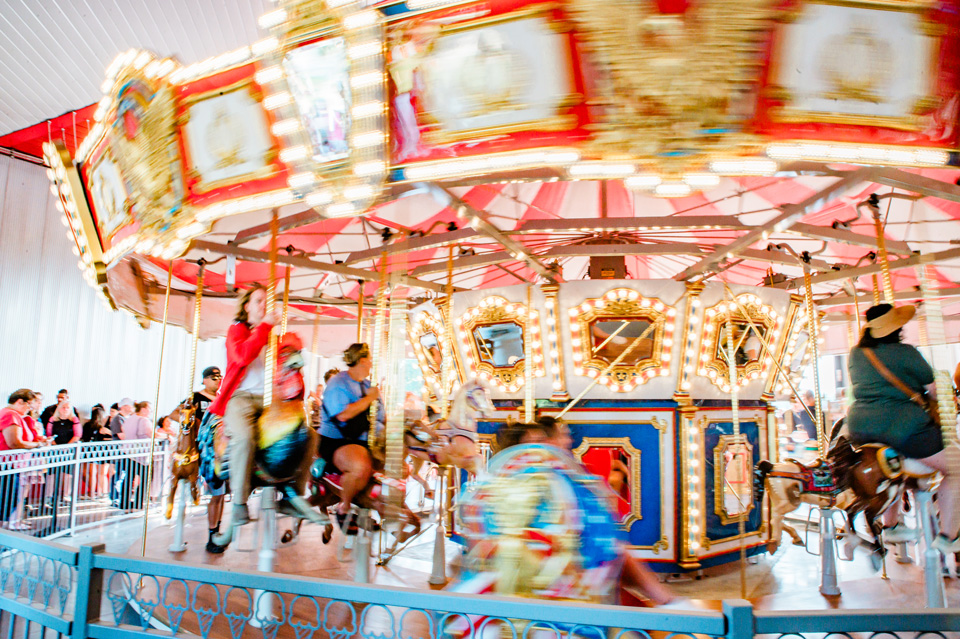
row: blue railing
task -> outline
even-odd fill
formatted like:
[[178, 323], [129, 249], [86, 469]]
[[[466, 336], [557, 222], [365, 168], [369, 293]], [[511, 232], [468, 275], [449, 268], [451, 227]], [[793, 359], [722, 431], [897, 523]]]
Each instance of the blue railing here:
[[180, 563], [154, 561], [104, 553], [102, 545], [86, 545], [76, 549], [14, 533], [0, 531], [0, 637], [47, 637], [51, 632], [61, 637], [116, 639], [165, 636], [294, 638], [299, 639], [535, 639], [613, 639], [667, 637], [750, 639], [755, 636], [806, 637], [861, 633], [867, 638], [877, 633], [903, 638], [960, 631], [960, 610], [918, 611], [870, 610], [798, 612], [754, 610], [747, 601], [725, 601], [722, 611], [669, 611], [424, 591], [247, 571], [223, 570]]

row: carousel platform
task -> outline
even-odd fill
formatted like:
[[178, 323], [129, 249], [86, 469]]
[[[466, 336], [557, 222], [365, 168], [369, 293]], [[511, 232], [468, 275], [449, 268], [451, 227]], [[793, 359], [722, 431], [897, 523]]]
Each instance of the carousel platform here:
[[[886, 580], [873, 569], [865, 551], [858, 550], [853, 561], [838, 563], [841, 596], [824, 596], [819, 593], [819, 560], [803, 548], [786, 543], [773, 555], [764, 554], [749, 562], [746, 571], [746, 597], [757, 610], [808, 611], [839, 609], [887, 609], [916, 610], [924, 607], [923, 572], [919, 563], [896, 563], [892, 552], [888, 555]], [[148, 531], [146, 557], [150, 559], [211, 567], [227, 571], [256, 570], [257, 552], [253, 548], [254, 523], [244, 529], [244, 536], [222, 555], [209, 554], [204, 550], [207, 534], [204, 508], [193, 508], [188, 512], [185, 533], [187, 551], [175, 554], [167, 550], [174, 537], [173, 525], [158, 518]], [[351, 582], [354, 578], [354, 564], [350, 561], [339, 562], [337, 558], [338, 531], [327, 546], [321, 542], [321, 527], [305, 524], [297, 541], [277, 548], [275, 573]], [[662, 575], [677, 595], [689, 599], [690, 609], [721, 610], [723, 599], [740, 598], [740, 571], [737, 562], [704, 569], [701, 573], [672, 576]], [[432, 534], [427, 534], [384, 567], [370, 565], [370, 584], [377, 586], [392, 586], [425, 590], [443, 588], [429, 585], [432, 554]], [[108, 543], [108, 552], [140, 557], [141, 539], [139, 534], [115, 534], [107, 524], [100, 533]], [[456, 575], [459, 546], [448, 540], [446, 549], [447, 575], [452, 582]], [[945, 579], [948, 606], [960, 603], [960, 580], [954, 577]], [[211, 589], [191, 603], [194, 608], [217, 608]], [[190, 628], [186, 617], [181, 630], [200, 634], [199, 628]], [[628, 594], [624, 598], [624, 604], [643, 605]], [[811, 549], [818, 544], [816, 533], [811, 532], [809, 540]], [[282, 517], [279, 528], [282, 534], [289, 520]], [[97, 533], [88, 533], [82, 541], [95, 540]], [[146, 589], [164, 588], [163, 580]], [[208, 636], [220, 636], [216, 627]], [[162, 610], [161, 606], [154, 611], [155, 618]], [[224, 636], [230, 636], [225, 621]], [[374, 536], [373, 545], [375, 553], [377, 540]], [[168, 592], [167, 600], [176, 596]]]

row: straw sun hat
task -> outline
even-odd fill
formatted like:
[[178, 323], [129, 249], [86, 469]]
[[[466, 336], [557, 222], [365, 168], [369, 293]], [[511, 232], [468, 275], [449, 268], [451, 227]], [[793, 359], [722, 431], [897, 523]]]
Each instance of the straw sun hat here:
[[888, 304], [882, 304], [871, 307], [866, 312], [867, 326], [873, 338], [882, 338], [902, 327], [915, 316], [916, 308], [911, 305], [906, 305], [894, 307]]

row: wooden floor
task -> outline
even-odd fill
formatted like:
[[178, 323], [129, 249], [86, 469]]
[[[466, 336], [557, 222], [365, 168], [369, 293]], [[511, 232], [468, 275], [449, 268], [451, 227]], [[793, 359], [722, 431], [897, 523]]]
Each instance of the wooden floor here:
[[[801, 547], [783, 545], [774, 556], [762, 555], [746, 569], [746, 593], [757, 609], [774, 610], [873, 609], [881, 608], [917, 609], [923, 607], [923, 574], [918, 564], [897, 564], [892, 557], [888, 560], [888, 579], [884, 580], [872, 568], [864, 552], [859, 551], [853, 562], [838, 562], [841, 596], [830, 597], [819, 594], [819, 558], [809, 554]], [[242, 536], [222, 555], [211, 555], [203, 549], [208, 535], [203, 510], [195, 509], [186, 526], [187, 551], [173, 555], [167, 549], [173, 539], [173, 526], [160, 526], [148, 534], [146, 556], [157, 560], [214, 566], [227, 571], [233, 569], [256, 570], [258, 554], [253, 547], [256, 523], [244, 527]], [[295, 543], [278, 548], [274, 572], [353, 582], [353, 564], [349, 561], [340, 563], [336, 556], [337, 532], [329, 545], [322, 544], [320, 526], [304, 525], [300, 538]], [[741, 581], [738, 562], [705, 570], [699, 579], [689, 575], [665, 578], [678, 595], [689, 599], [692, 608], [720, 610], [723, 598], [739, 598]], [[378, 567], [371, 561], [371, 584], [427, 589], [431, 568], [433, 534], [427, 534], [385, 567]], [[946, 579], [948, 601], [953, 605], [960, 605], [960, 579]], [[212, 589], [202, 589], [194, 607], [217, 609]], [[231, 636], [225, 619], [218, 617], [209, 637]], [[199, 633], [196, 614], [184, 615], [183, 630]], [[313, 608], [294, 612], [308, 624], [313, 622]], [[448, 542], [447, 560], [455, 564], [457, 545]], [[140, 539], [131, 546], [130, 555], [139, 556]], [[352, 613], [346, 605], [341, 605], [345, 624]], [[284, 626], [278, 637], [293, 636], [291, 628]], [[289, 519], [280, 519], [280, 533], [286, 529]], [[144, 600], [157, 599], [151, 593], [143, 592]], [[167, 602], [176, 600], [176, 593], [167, 593]], [[236, 606], [243, 606], [238, 593], [234, 593]], [[456, 569], [449, 565], [447, 575], [452, 576]], [[162, 610], [159, 606], [155, 612], [162, 620]]]

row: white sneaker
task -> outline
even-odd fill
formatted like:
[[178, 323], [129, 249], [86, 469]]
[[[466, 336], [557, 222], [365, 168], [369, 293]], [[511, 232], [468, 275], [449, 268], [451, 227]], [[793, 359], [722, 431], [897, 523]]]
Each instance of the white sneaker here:
[[960, 536], [951, 540], [942, 534], [938, 534], [932, 544], [933, 548], [944, 554], [960, 552]]
[[889, 543], [895, 543], [915, 541], [918, 537], [918, 530], [910, 528], [901, 522], [891, 528], [883, 530], [883, 541]]

